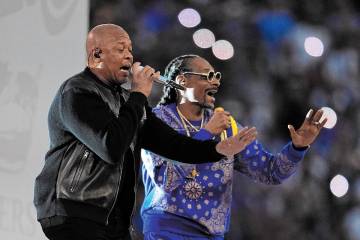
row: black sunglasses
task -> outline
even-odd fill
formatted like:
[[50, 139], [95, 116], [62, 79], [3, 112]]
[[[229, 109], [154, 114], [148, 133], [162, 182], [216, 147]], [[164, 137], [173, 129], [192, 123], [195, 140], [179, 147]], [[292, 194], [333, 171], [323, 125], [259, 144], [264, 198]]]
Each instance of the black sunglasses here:
[[214, 78], [219, 81], [221, 80], [221, 73], [219, 72], [210, 71], [207, 73], [203, 73], [193, 72], [187, 71], [189, 72], [183, 72], [182, 74], [186, 75], [187, 74], [197, 75], [199, 76], [206, 77], [206, 80], [210, 82], [214, 79]]

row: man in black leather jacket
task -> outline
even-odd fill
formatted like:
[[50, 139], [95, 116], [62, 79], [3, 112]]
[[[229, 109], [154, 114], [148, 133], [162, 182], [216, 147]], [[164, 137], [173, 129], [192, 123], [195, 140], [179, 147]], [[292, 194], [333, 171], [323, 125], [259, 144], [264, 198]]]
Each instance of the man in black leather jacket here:
[[[129, 239], [129, 226], [135, 198], [136, 180], [140, 162], [139, 149], [144, 148], [169, 158], [185, 162], [198, 163], [219, 161], [224, 155], [231, 155], [240, 151], [255, 138], [256, 132], [243, 131], [235, 137], [219, 143], [211, 141], [198, 141], [179, 135], [155, 116], [147, 104], [147, 98], [151, 92], [153, 80], [161, 75], [149, 66], [141, 67], [139, 63], [133, 64], [132, 47], [130, 37], [120, 26], [105, 24], [93, 28], [89, 33], [86, 44], [88, 61], [88, 67], [80, 73], [70, 78], [61, 85], [51, 105], [48, 117], [50, 148], [46, 155], [43, 170], [36, 179], [34, 203], [36, 207], [39, 221], [48, 239]], [[127, 91], [120, 86], [127, 81], [131, 70], [131, 92]]]

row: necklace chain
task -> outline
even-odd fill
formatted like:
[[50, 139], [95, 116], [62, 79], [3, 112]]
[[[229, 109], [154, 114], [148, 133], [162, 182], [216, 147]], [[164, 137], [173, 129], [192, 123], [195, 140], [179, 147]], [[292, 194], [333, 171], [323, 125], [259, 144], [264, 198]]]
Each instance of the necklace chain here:
[[204, 115], [202, 112], [201, 123], [199, 128], [198, 128], [193, 125], [181, 112], [178, 107], [176, 107], [178, 114], [180, 117], [180, 119], [184, 128], [185, 128], [187, 134], [190, 138], [190, 133], [188, 127], [188, 126], [190, 127], [197, 132], [201, 130], [200, 129], [203, 127], [204, 119]]
[[[188, 127], [189, 126], [194, 130], [198, 132], [203, 127], [204, 119], [204, 113], [202, 113], [201, 123], [199, 129], [194, 126], [181, 112], [177, 106], [176, 108], [177, 112], [180, 117], [180, 119], [188, 137], [190, 137], [191, 136]], [[199, 172], [197, 172], [196, 165], [195, 163], [194, 166], [189, 176], [187, 176], [195, 181], [196, 181], [195, 179], [198, 175], [199, 177]]]

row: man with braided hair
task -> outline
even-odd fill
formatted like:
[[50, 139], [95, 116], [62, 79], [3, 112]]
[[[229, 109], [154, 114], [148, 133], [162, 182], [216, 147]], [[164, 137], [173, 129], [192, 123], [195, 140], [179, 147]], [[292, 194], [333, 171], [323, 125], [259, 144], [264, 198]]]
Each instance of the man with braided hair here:
[[[323, 112], [311, 110], [300, 128], [296, 130], [289, 124], [289, 128], [292, 141], [285, 145], [281, 151], [275, 155], [265, 151], [261, 143], [255, 140], [244, 149], [233, 157], [226, 157], [217, 163], [185, 164], [160, 156], [148, 150], [142, 150], [143, 170], [143, 180], [145, 188], [145, 197], [141, 211], [145, 240], [177, 240], [194, 239], [203, 240], [207, 239], [220, 240], [229, 229], [230, 211], [232, 199], [233, 169], [237, 170], [255, 180], [267, 184], [280, 184], [294, 173], [305, 154], [310, 144], [315, 140], [326, 120], [319, 122]], [[156, 115], [171, 127], [180, 133], [196, 139], [212, 139], [219, 140], [235, 135], [239, 129], [246, 129], [234, 121], [228, 111], [214, 109], [215, 100], [214, 96], [220, 87], [221, 73], [215, 72], [213, 67], [203, 58], [196, 55], [183, 55], [172, 60], [166, 68], [165, 73], [168, 79], [184, 86], [186, 90], [175, 90], [169, 87], [165, 87], [163, 96], [158, 106], [152, 110]]]

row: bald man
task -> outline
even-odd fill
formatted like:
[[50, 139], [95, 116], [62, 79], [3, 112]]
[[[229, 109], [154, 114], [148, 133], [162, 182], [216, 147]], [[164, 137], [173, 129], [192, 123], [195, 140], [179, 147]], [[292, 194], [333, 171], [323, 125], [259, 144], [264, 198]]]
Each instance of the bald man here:
[[[86, 44], [88, 65], [85, 70], [65, 81], [60, 87], [50, 107], [48, 118], [48, 124], [50, 140], [50, 148], [45, 157], [45, 164], [35, 183], [34, 203], [37, 210], [37, 216], [45, 234], [50, 240], [75, 239], [130, 239], [129, 234], [130, 219], [134, 205], [137, 175], [139, 167], [139, 149], [143, 148], [170, 159], [193, 164], [218, 161], [225, 155], [232, 155], [244, 149], [255, 137], [255, 131], [244, 130], [234, 137], [218, 143], [213, 141], [197, 141], [178, 134], [154, 115], [147, 104], [147, 98], [151, 92], [153, 80], [160, 75], [149, 66], [141, 67], [139, 62], [133, 64], [132, 43], [126, 31], [117, 25], [105, 24], [94, 27], [89, 33]], [[131, 90], [127, 91], [120, 86], [127, 81], [131, 77]]]

